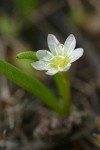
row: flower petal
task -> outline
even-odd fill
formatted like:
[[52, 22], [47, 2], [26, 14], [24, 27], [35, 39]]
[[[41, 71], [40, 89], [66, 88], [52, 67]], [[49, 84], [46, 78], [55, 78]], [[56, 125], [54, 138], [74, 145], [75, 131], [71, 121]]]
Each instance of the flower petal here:
[[48, 34], [47, 43], [48, 41], [48, 46], [51, 52], [54, 53], [56, 48], [57, 48], [60, 43], [59, 42], [55, 36], [51, 34]]
[[70, 53], [73, 51], [76, 45], [76, 40], [73, 34], [70, 34], [66, 40], [64, 44], [64, 45], [67, 49], [67, 52]]
[[38, 50], [36, 54], [36, 55], [38, 58], [39, 59], [45, 59], [46, 58], [47, 59], [51, 59], [53, 57], [52, 53], [46, 50]]
[[60, 71], [57, 70], [51, 69], [47, 71], [46, 74], [49, 75], [54, 75], [58, 72]]
[[59, 55], [64, 56], [65, 52], [65, 46], [63, 44], [59, 44], [59, 45], [55, 50], [57, 55]]
[[37, 61], [32, 63], [31, 62], [32, 67], [38, 70], [46, 70], [46, 62], [44, 61]]
[[60, 69], [60, 71], [64, 71], [64, 72], [69, 70], [71, 66], [71, 64], [68, 64], [67, 66], [62, 69]]
[[84, 51], [83, 48], [79, 48], [75, 49], [72, 53], [72, 56], [71, 63], [75, 61], [80, 58], [83, 54]]

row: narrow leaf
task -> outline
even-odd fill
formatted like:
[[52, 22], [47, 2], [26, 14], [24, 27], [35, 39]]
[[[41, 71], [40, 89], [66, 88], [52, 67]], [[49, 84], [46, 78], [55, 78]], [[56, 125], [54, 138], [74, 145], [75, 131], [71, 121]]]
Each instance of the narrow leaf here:
[[52, 109], [57, 112], [60, 113], [60, 110], [57, 102], [55, 97], [51, 91], [39, 81], [33, 77], [30, 76], [24, 73], [20, 70], [12, 65], [2, 60], [0, 60], [0, 74], [1, 74], [7, 77], [7, 78], [15, 83], [21, 87], [25, 89], [34, 95], [38, 98], [43, 101], [44, 105], [45, 104]]
[[37, 61], [35, 60], [39, 60], [38, 59], [36, 55], [36, 52], [30, 51], [25, 51], [27, 52], [22, 52], [18, 54], [17, 53], [17, 58], [22, 59], [31, 59]]

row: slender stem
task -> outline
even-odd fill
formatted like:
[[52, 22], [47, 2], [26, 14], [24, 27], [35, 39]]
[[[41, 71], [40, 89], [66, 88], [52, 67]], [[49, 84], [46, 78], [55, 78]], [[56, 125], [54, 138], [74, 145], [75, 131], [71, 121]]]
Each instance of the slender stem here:
[[61, 108], [62, 108], [62, 112], [65, 114], [69, 114], [70, 110], [70, 80], [68, 75], [68, 71], [66, 74], [66, 72], [62, 72], [57, 74], [54, 76], [54, 78], [56, 82], [60, 97], [60, 99], [59, 103]]

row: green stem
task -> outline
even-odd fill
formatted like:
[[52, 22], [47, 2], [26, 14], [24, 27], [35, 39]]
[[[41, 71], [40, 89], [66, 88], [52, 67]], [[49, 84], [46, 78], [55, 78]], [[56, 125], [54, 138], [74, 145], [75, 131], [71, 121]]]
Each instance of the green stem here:
[[65, 114], [69, 114], [70, 110], [70, 80], [68, 74], [69, 73], [63, 72], [59, 73], [54, 76], [54, 78], [56, 82], [60, 97], [60, 103], [59, 103], [62, 108], [62, 112]]

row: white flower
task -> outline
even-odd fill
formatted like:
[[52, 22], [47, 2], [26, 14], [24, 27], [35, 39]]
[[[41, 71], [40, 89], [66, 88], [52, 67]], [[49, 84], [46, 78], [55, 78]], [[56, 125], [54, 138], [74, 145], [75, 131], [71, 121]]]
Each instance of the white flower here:
[[60, 43], [59, 42], [55, 36], [51, 34], [49, 34], [47, 39], [48, 43], [48, 48], [49, 46], [50, 51], [44, 50], [38, 50], [36, 54], [36, 55], [39, 60], [40, 61], [33, 62], [32, 65], [35, 69], [40, 70], [45, 70], [47, 75], [53, 75], [59, 72], [67, 71], [71, 67], [71, 63], [75, 61], [80, 58], [83, 54], [83, 50], [84, 49], [80, 48], [75, 49], [76, 41], [75, 36], [71, 34], [66, 40], [64, 44], [64, 45]]

